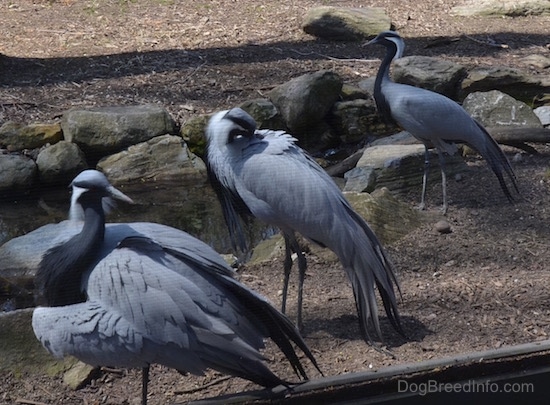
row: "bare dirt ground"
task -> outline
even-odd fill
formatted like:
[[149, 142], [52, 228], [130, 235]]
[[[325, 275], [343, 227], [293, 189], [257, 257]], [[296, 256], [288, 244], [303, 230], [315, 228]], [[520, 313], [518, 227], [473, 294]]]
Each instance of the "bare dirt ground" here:
[[[307, 9], [320, 3], [309, 1], [278, 2], [218, 0], [201, 2], [169, 0], [43, 1], [0, 1], [0, 124], [9, 119], [26, 123], [56, 121], [65, 110], [78, 106], [160, 103], [181, 122], [194, 115], [234, 106], [298, 75], [321, 69], [333, 69], [351, 83], [375, 74], [382, 50], [360, 47], [358, 43], [338, 43], [316, 40], [302, 32], [299, 25]], [[549, 147], [536, 145], [539, 155], [520, 154], [513, 162], [524, 199], [514, 205], [508, 204], [484, 163], [473, 157], [467, 158], [471, 168], [461, 181], [449, 182], [450, 209], [447, 218], [453, 230], [448, 234], [437, 234], [431, 222], [386, 248], [399, 271], [402, 292], [401, 313], [409, 341], [398, 336], [382, 316], [385, 344], [395, 358], [375, 351], [361, 340], [351, 289], [339, 264], [322, 255], [308, 254], [309, 265], [305, 294], [305, 338], [326, 375], [334, 375], [547, 339], [550, 329]], [[489, 19], [451, 17], [448, 10], [459, 1], [421, 0], [413, 2], [379, 0], [367, 4], [384, 7], [407, 42], [407, 54], [432, 55], [458, 62], [466, 66], [501, 65], [531, 69], [533, 74], [549, 74], [521, 61], [525, 55], [550, 52], [550, 17], [532, 17]], [[70, 391], [59, 378], [5, 375], [0, 378], [0, 403], [129, 404], [139, 403], [140, 375], [136, 369], [119, 373], [106, 372], [79, 391]], [[188, 377], [155, 365], [151, 374], [150, 405], [179, 402], [258, 388], [252, 384], [235, 378], [218, 380], [222, 375], [213, 372], [204, 377]], [[281, 259], [270, 263], [240, 268], [241, 279], [279, 305], [282, 280]], [[288, 366], [276, 352], [267, 352], [274, 370], [283, 376], [293, 379]], [[439, 184], [432, 184], [428, 197], [430, 208], [437, 209], [441, 196]], [[322, 1], [322, 5], [365, 6], [364, 1]], [[459, 39], [443, 46], [426, 47], [441, 36]], [[418, 202], [419, 191], [402, 198], [414, 205]], [[290, 294], [290, 317], [295, 315], [295, 290]], [[511, 159], [518, 151], [506, 149]], [[319, 375], [309, 366], [312, 379]]]

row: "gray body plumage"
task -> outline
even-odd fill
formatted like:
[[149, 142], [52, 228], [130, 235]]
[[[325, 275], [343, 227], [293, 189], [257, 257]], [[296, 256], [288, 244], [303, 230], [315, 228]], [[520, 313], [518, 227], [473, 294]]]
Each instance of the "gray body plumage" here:
[[[307, 378], [291, 342], [299, 346], [316, 366], [315, 360], [291, 321], [272, 306], [267, 300], [234, 279], [234, 272], [214, 250], [204, 243], [184, 232], [164, 225], [152, 223], [106, 224], [100, 247], [82, 274], [81, 289], [86, 295], [83, 300], [60, 306], [43, 306], [35, 308], [32, 324], [37, 337], [48, 351], [58, 357], [72, 355], [89, 364], [145, 368], [154, 362], [198, 375], [210, 368], [251, 380], [263, 386], [271, 387], [285, 382], [269, 370], [260, 351], [264, 346], [264, 338], [271, 338], [278, 345], [300, 377]], [[59, 247], [78, 236], [85, 225], [78, 227], [73, 219], [61, 225]], [[37, 272], [38, 288], [42, 294], [50, 284], [47, 270], [42, 265]]]
[[[466, 143], [481, 154], [497, 177], [500, 185], [507, 198], [513, 202], [512, 191], [518, 192], [516, 177], [508, 160], [498, 145], [485, 129], [464, 110], [460, 105], [443, 95], [427, 90], [408, 85], [396, 83], [391, 80], [389, 74], [390, 62], [404, 52], [404, 42], [398, 34], [392, 31], [386, 31], [381, 33], [369, 43], [382, 45], [388, 49], [375, 80], [374, 96], [379, 111], [386, 120], [394, 120], [403, 128], [425, 144], [427, 153], [428, 146], [435, 146], [439, 154], [442, 169], [443, 203], [443, 211], [447, 209], [443, 152], [453, 155], [457, 151], [456, 143]], [[424, 203], [426, 188], [427, 167], [425, 167], [421, 207], [424, 208]], [[506, 181], [506, 176], [511, 184], [510, 188]]]
[[[369, 324], [374, 325], [377, 334], [381, 338], [375, 292], [376, 286], [382, 298], [388, 317], [397, 330], [401, 330], [394, 289], [397, 283], [391, 264], [377, 238], [368, 225], [353, 209], [330, 177], [314, 160], [295, 144], [295, 139], [283, 131], [256, 130], [254, 120], [240, 108], [216, 113], [211, 119], [207, 129], [209, 170], [220, 195], [230, 232], [235, 241], [242, 240], [242, 230], [238, 223], [239, 208], [249, 212], [257, 218], [282, 230], [287, 244], [287, 266], [291, 247], [300, 255], [293, 233], [298, 232], [307, 238], [334, 251], [338, 256], [352, 284], [362, 331], [366, 340], [372, 341], [368, 331]], [[288, 276], [285, 274], [284, 305]], [[299, 321], [301, 306], [299, 286], [299, 301], [298, 305]], [[305, 257], [300, 265], [305, 272]]]
[[[217, 358], [222, 357], [227, 344], [209, 347], [211, 359], [201, 359], [201, 333], [212, 335], [211, 340], [231, 341], [236, 334], [230, 327], [248, 323], [224, 298], [223, 284], [216, 279], [233, 276], [232, 271], [219, 259], [217, 254], [181, 231], [159, 224], [133, 223], [127, 224], [109, 224], [106, 229], [104, 243], [92, 271], [82, 280], [87, 297], [86, 302], [60, 307], [37, 307], [33, 317], [33, 326], [39, 339], [52, 354], [58, 357], [70, 354], [89, 364], [128, 367], [143, 367], [152, 363], [158, 363], [184, 371], [200, 374]], [[262, 346], [259, 333], [247, 335], [239, 331], [246, 339], [251, 339], [252, 347], [246, 347], [246, 340], [235, 339], [234, 343], [240, 344], [248, 356]], [[256, 352], [252, 357], [261, 360]]]

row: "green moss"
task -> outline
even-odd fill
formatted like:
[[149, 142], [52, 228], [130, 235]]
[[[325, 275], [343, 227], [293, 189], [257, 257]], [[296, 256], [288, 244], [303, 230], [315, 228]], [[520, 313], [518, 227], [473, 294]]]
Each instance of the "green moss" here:
[[196, 155], [202, 158], [204, 157], [206, 149], [206, 138], [204, 132], [210, 116], [203, 116], [193, 117], [182, 125], [180, 132], [180, 134], [188, 146], [190, 151]]
[[56, 359], [44, 349], [35, 336], [31, 326], [32, 313], [32, 309], [25, 309], [16, 311], [0, 314], [0, 357], [2, 360], [0, 363], [0, 371], [11, 371], [16, 376], [21, 376], [25, 373], [36, 374], [56, 375], [66, 370], [77, 360], [73, 358], [69, 358], [61, 360]]

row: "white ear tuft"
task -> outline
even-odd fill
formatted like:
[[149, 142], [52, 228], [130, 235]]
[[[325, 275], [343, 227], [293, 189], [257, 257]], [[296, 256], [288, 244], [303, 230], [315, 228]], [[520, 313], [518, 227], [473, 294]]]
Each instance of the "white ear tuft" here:
[[74, 221], [84, 221], [84, 213], [83, 209], [81, 205], [78, 201], [78, 199], [82, 193], [86, 191], [86, 189], [79, 187], [73, 185], [72, 189], [71, 202], [69, 214], [69, 220]]

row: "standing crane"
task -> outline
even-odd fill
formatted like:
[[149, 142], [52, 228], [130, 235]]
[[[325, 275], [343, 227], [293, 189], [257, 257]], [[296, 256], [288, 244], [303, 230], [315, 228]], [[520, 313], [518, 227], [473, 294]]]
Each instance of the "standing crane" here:
[[49, 352], [57, 357], [71, 355], [90, 365], [142, 368], [142, 403], [146, 405], [149, 364], [156, 363], [200, 376], [209, 368], [249, 380], [265, 387], [290, 384], [277, 376], [268, 368], [260, 351], [264, 346], [264, 338], [271, 338], [283, 353], [299, 377], [307, 379], [306, 373], [295, 351], [293, 343], [300, 348], [318, 369], [316, 361], [293, 323], [261, 296], [235, 280], [233, 271], [215, 251], [204, 243], [184, 232], [167, 226], [153, 223], [135, 223], [105, 224], [105, 210], [112, 198], [131, 203], [131, 199], [112, 186], [101, 172], [86, 169], [72, 181], [71, 219], [84, 221], [81, 230], [71, 232], [68, 226], [66, 240], [48, 250], [42, 258], [35, 278], [39, 306], [33, 311], [32, 324], [35, 335]]
[[[445, 214], [448, 208], [447, 197], [444, 152], [453, 155], [457, 150], [456, 143], [465, 143], [477, 151], [486, 161], [496, 176], [505, 195], [509, 201], [514, 202], [513, 191], [519, 193], [515, 174], [507, 158], [499, 146], [482, 125], [475, 120], [458, 104], [445, 96], [428, 90], [394, 82], [390, 79], [389, 72], [391, 61], [402, 56], [405, 46], [403, 39], [395, 31], [384, 31], [367, 44], [380, 44], [386, 48], [386, 54], [381, 64], [375, 80], [374, 97], [379, 112], [386, 121], [393, 120], [425, 145], [425, 160], [420, 208], [424, 210], [429, 164], [429, 155], [428, 148], [433, 145], [437, 150], [441, 169], [443, 202], [442, 210]], [[507, 184], [505, 177], [510, 181], [512, 188]]]
[[296, 252], [299, 272], [297, 325], [302, 329], [302, 315], [303, 285], [307, 263], [295, 236], [295, 231], [322, 246], [328, 247], [337, 254], [352, 285], [363, 338], [369, 343], [373, 342], [367, 327], [372, 323], [378, 336], [382, 340], [375, 291], [377, 287], [389, 320], [396, 330], [403, 334], [396, 301], [395, 288], [399, 288], [393, 267], [377, 237], [363, 218], [355, 212], [331, 178], [311, 157], [295, 144], [296, 139], [283, 131], [257, 130], [255, 120], [239, 107], [213, 114], [206, 129], [208, 170], [211, 180], [220, 200], [231, 237], [236, 247], [245, 249], [241, 218], [251, 215], [282, 230], [285, 242], [284, 279], [282, 303], [282, 311], [285, 312], [290, 271], [292, 266], [291, 251]]

